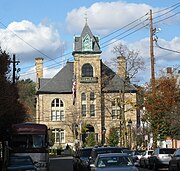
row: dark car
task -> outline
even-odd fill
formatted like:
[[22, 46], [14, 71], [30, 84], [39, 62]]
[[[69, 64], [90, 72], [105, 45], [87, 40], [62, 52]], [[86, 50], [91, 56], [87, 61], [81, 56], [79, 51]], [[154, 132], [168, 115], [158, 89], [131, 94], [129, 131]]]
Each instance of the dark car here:
[[127, 149], [122, 149], [122, 152], [127, 154], [132, 157], [133, 161], [135, 166], [139, 166], [139, 160], [138, 156], [135, 155], [135, 151]]
[[98, 155], [98, 154], [111, 153], [123, 153], [122, 149], [124, 148], [118, 147], [96, 147], [92, 149], [89, 159], [89, 164], [93, 164], [94, 163], [96, 158]]
[[36, 171], [36, 169], [34, 165], [33, 161], [30, 156], [11, 156], [8, 161], [7, 166], [7, 171]]
[[170, 161], [169, 162], [169, 171], [180, 171], [180, 148], [177, 148], [173, 155], [172, 156]]
[[76, 171], [85, 171], [89, 170], [89, 164], [88, 162], [89, 158], [92, 148], [93, 147], [89, 147], [85, 148], [80, 148], [76, 150], [78, 151], [76, 151], [74, 156], [73, 157], [73, 170]]
[[149, 168], [154, 170], [158, 170], [160, 168], [167, 168], [169, 166], [169, 162], [171, 158], [171, 156], [175, 151], [177, 149], [171, 148], [156, 148], [153, 152], [151, 156], [149, 158]]
[[140, 167], [148, 168], [149, 164], [149, 157], [152, 155], [153, 151], [154, 150], [146, 150], [143, 154], [141, 158], [139, 159], [139, 163]]

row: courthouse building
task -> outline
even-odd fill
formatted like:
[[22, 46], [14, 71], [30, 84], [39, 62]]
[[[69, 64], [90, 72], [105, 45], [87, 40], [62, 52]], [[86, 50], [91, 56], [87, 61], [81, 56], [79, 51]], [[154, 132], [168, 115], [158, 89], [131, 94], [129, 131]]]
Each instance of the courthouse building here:
[[87, 23], [86, 23], [80, 36], [75, 36], [72, 54], [74, 58], [74, 62], [67, 62], [65, 66], [52, 78], [43, 78], [43, 58], [36, 58], [37, 93], [36, 118], [36, 122], [46, 124], [54, 135], [54, 147], [58, 147], [60, 144], [63, 148], [67, 144], [74, 146], [76, 142], [81, 145], [89, 134], [94, 133], [96, 142], [99, 143], [107, 143], [107, 138], [111, 129], [114, 128], [118, 130], [120, 135], [130, 120], [132, 121], [131, 129], [136, 128], [138, 118], [136, 109], [132, 104], [136, 104], [136, 89], [130, 82], [125, 81], [126, 75], [126, 62], [123, 56], [118, 57], [118, 71], [116, 73], [102, 62], [101, 57], [101, 50], [99, 37], [93, 35]]

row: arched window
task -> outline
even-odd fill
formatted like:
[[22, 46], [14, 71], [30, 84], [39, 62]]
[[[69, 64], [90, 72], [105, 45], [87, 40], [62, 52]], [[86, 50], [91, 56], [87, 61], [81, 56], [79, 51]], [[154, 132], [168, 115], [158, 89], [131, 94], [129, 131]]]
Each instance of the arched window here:
[[64, 121], [64, 104], [62, 100], [57, 98], [55, 99], [51, 102], [51, 120], [54, 121]]
[[86, 94], [84, 93], [81, 94], [81, 99], [82, 101], [86, 101]]
[[84, 64], [82, 67], [82, 77], [93, 77], [93, 67], [89, 64]]

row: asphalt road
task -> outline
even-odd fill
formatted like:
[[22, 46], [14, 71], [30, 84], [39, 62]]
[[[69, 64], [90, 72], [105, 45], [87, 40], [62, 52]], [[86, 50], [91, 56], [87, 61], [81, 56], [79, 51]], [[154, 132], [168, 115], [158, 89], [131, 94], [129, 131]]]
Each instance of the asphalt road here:
[[50, 171], [73, 171], [73, 166], [72, 168], [73, 164], [72, 161], [72, 157], [56, 157], [54, 158], [50, 158]]
[[[72, 159], [74, 158], [70, 157], [51, 157], [50, 160], [50, 171], [73, 171], [73, 166], [72, 166], [73, 164]], [[150, 171], [150, 170], [142, 168], [139, 168], [139, 171]], [[161, 169], [158, 171], [168, 171], [168, 169]]]

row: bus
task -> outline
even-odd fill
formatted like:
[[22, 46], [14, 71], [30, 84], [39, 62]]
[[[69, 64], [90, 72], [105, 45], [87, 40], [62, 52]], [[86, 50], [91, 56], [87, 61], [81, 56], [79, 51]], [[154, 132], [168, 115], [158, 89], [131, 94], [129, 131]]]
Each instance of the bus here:
[[48, 129], [46, 125], [45, 124], [27, 123], [22, 123], [18, 124], [13, 124], [12, 127], [11, 138], [9, 142], [10, 152], [9, 150], [9, 155], [14, 155], [23, 156], [28, 155], [31, 157], [35, 164], [37, 171], [48, 171], [49, 169], [49, 164], [48, 145]]

